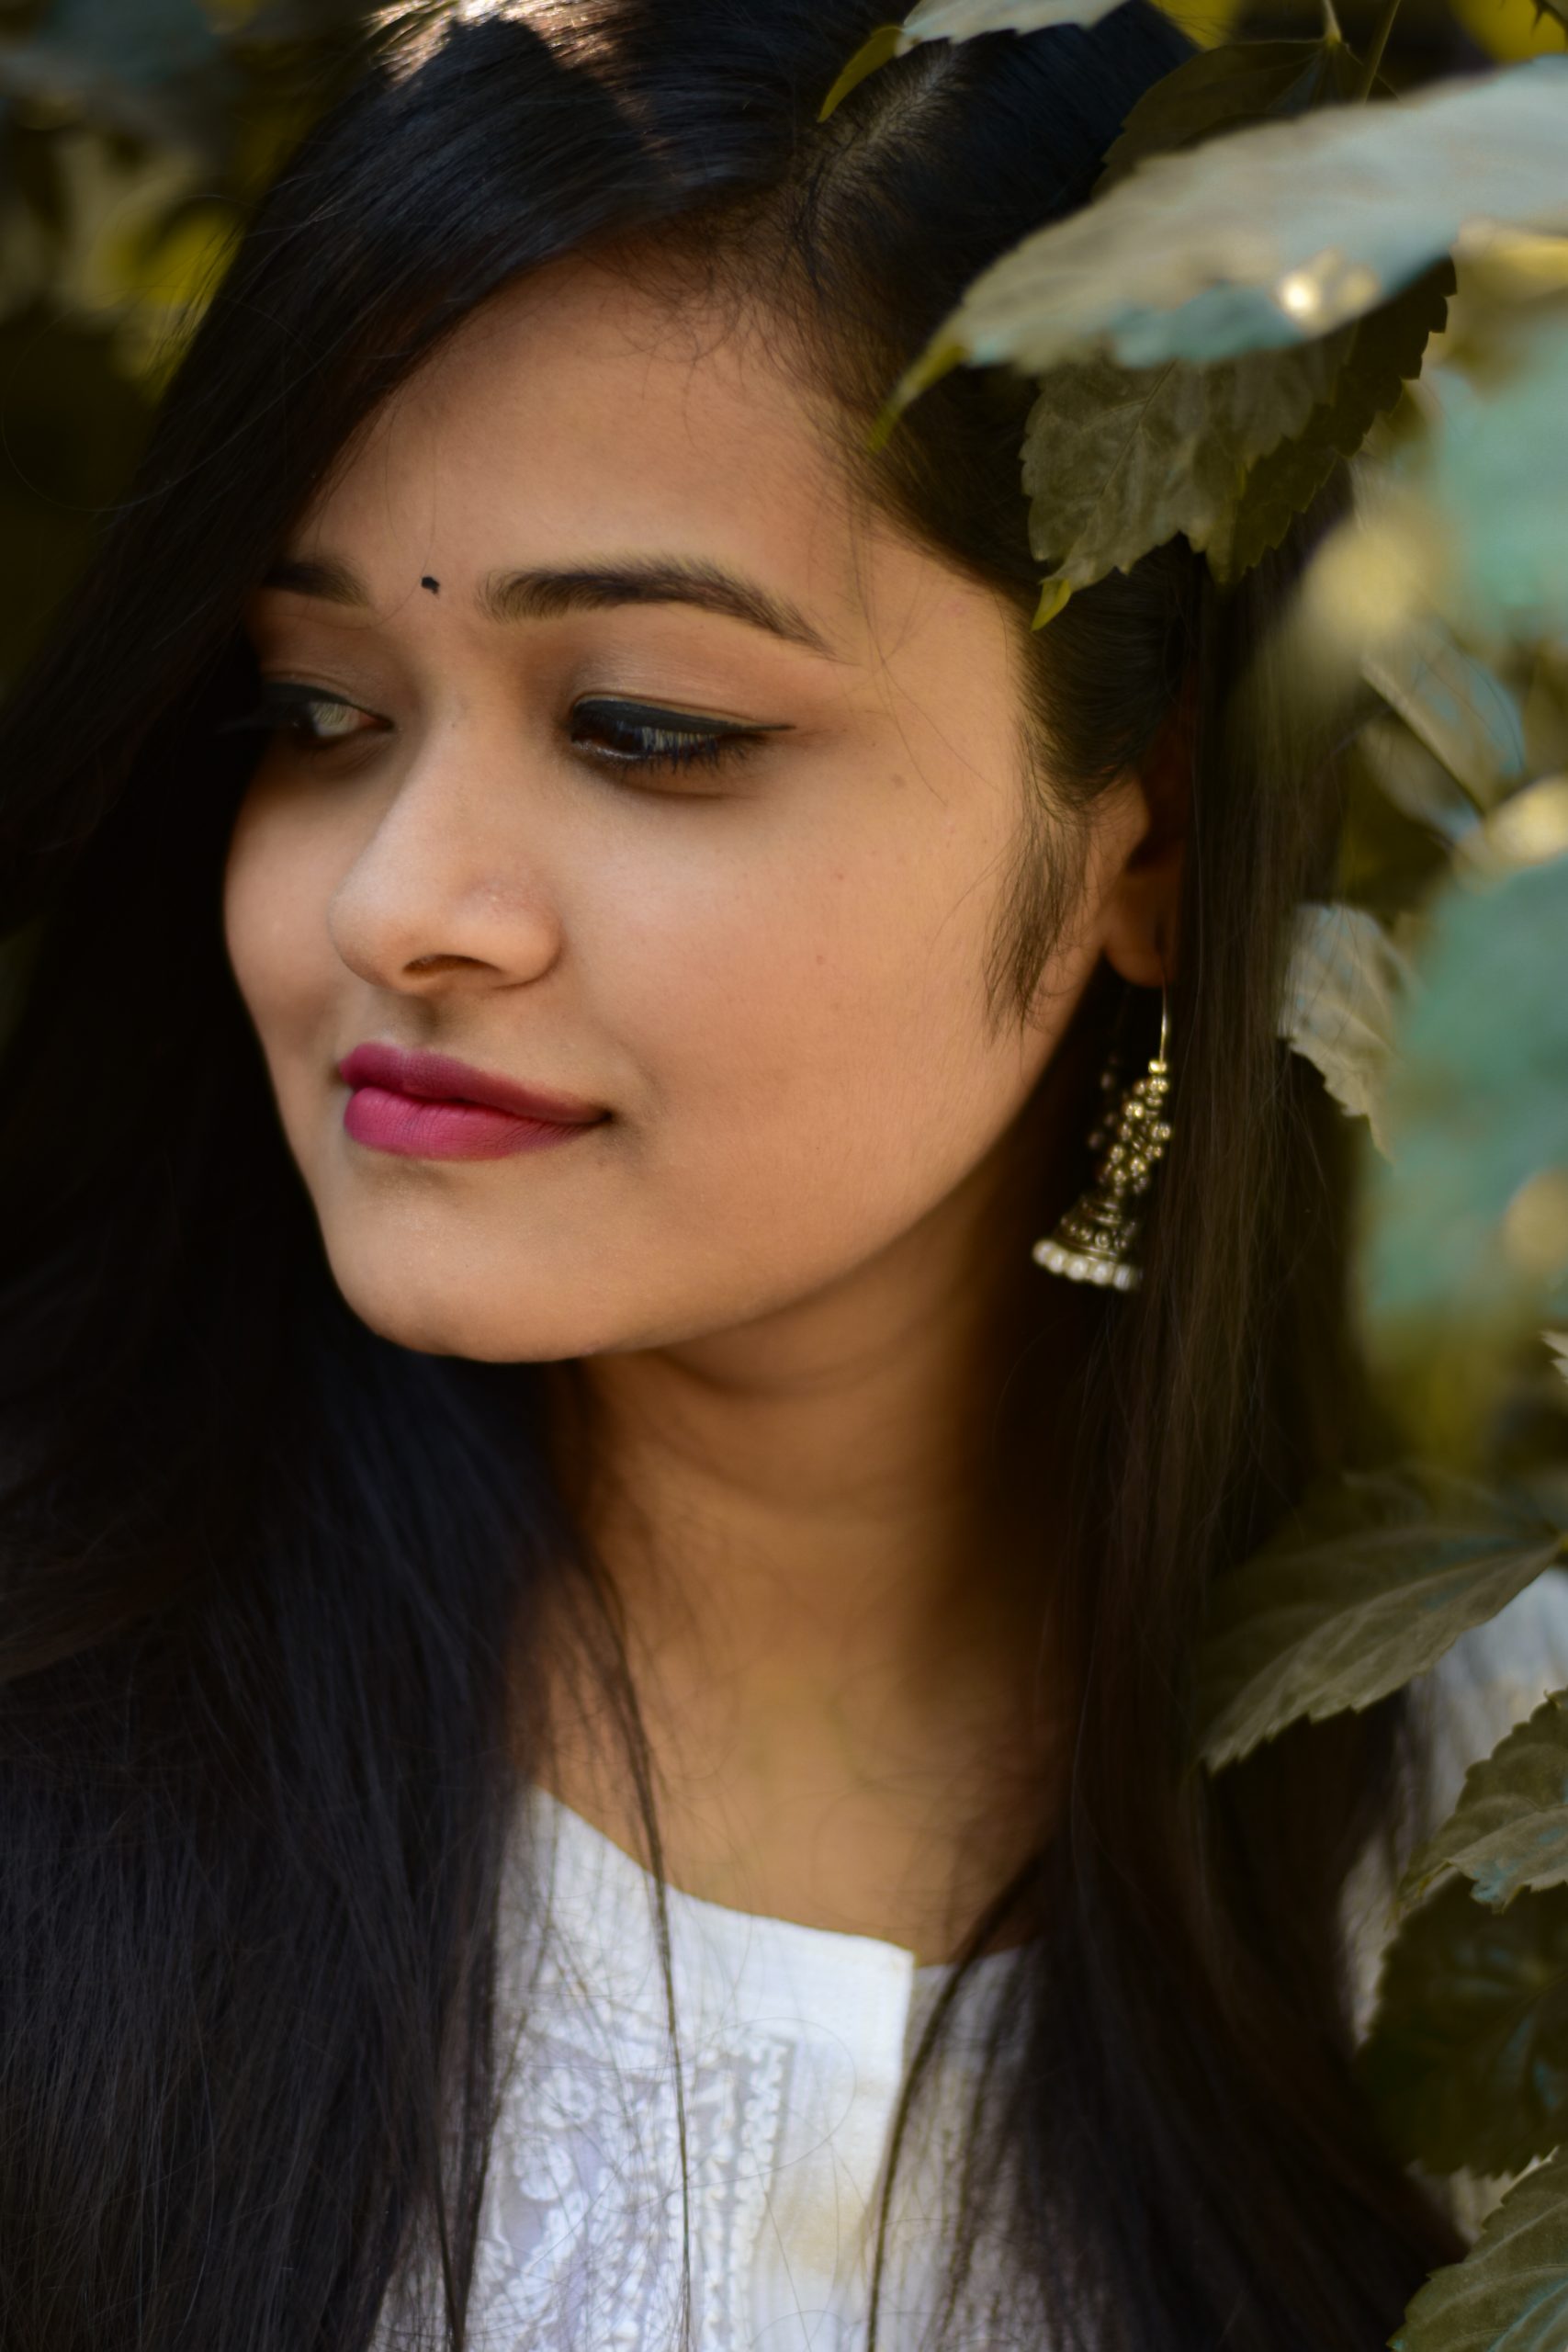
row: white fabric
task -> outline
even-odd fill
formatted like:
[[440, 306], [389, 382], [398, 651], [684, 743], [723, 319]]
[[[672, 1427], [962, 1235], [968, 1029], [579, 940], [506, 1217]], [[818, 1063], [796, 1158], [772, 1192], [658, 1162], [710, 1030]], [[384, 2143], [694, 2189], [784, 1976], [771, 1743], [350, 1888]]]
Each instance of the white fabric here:
[[[902, 2075], [949, 1970], [919, 1966], [897, 1944], [739, 1913], [670, 1890], [667, 1912], [690, 2188], [691, 2342], [696, 2352], [861, 2352], [878, 2192]], [[551, 1796], [530, 1796], [544, 1889], [517, 1881], [506, 1926], [504, 2006], [527, 2024], [500, 2114], [479, 2260], [473, 2334], [477, 2352], [664, 2352], [681, 2344], [681, 2116], [671, 2054], [653, 1881], [634, 1860]], [[1427, 1679], [1438, 1735], [1431, 1812], [1447, 1809], [1468, 1763], [1568, 1676], [1568, 1575], [1551, 1572]], [[914, 2352], [930, 2320], [942, 2274], [942, 2183], [953, 2178], [988, 2007], [1017, 1955], [1004, 1951], [979, 1963], [930, 2109], [930, 2126], [900, 2161], [879, 2335], [883, 2352]], [[1390, 1920], [1386, 1883], [1361, 1872], [1347, 1901], [1360, 2017], [1365, 2020]], [[971, 2339], [978, 2352], [1043, 2342], [1038, 2324], [997, 2311]]]
[[[894, 1943], [744, 1914], [671, 1890], [666, 1898], [690, 2182], [692, 2340], [700, 2352], [849, 2352], [863, 2341], [878, 2191], [903, 2073], [950, 1970], [921, 1966]], [[652, 1879], [633, 1859], [542, 1790], [530, 1799], [548, 1925], [536, 1928], [540, 1897], [520, 1883], [508, 2003], [526, 2018], [519, 2073], [505, 2097], [479, 2270], [482, 2352], [647, 2352], [679, 2344], [682, 2228], [680, 2126]], [[989, 1996], [1015, 1958], [1005, 1951], [977, 1963], [933, 2102], [934, 2122], [901, 2159], [882, 2331], [888, 2352], [913, 2343], [934, 2284], [935, 2184], [957, 2154], [949, 2138], [979, 2058]]]

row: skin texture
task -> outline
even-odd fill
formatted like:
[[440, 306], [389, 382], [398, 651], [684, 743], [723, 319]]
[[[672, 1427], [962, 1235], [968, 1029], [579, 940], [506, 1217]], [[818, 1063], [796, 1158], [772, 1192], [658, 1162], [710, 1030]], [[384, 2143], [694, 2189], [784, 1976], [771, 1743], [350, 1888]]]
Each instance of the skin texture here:
[[[932, 1959], [1022, 1849], [1013, 1793], [1037, 1795], [1051, 1751], [1035, 1676], [1039, 1609], [976, 1475], [997, 1382], [994, 1317], [1004, 1290], [1043, 1283], [1008, 1186], [1040, 1079], [1098, 962], [1157, 985], [1179, 862], [1133, 775], [1096, 808], [1076, 906], [1027, 1026], [988, 1009], [983, 980], [1022, 811], [1021, 622], [992, 593], [858, 510], [807, 402], [750, 331], [715, 323], [581, 261], [557, 266], [491, 304], [373, 423], [294, 537], [292, 557], [350, 564], [370, 592], [364, 608], [266, 588], [247, 615], [263, 674], [319, 688], [348, 739], [321, 753], [274, 737], [239, 812], [224, 881], [227, 944], [337, 1283], [368, 1325], [412, 1350], [558, 1365], [564, 1475], [587, 1411], [600, 1468], [582, 1507], [620, 1587], [666, 1807], [668, 1875], [707, 1898], [899, 1941]], [[393, 1158], [346, 1136], [338, 1058], [364, 1039], [432, 1049], [607, 1108], [610, 1120], [562, 1149], [482, 1162]], [[475, 602], [491, 574], [672, 557], [727, 567], [795, 609], [825, 650], [788, 642], [733, 616], [653, 602], [502, 620]], [[583, 696], [616, 696], [772, 729], [733, 762], [649, 773], [616, 766], [572, 718]], [[635, 1837], [608, 1736], [562, 1682], [557, 1791], [629, 1845]]]

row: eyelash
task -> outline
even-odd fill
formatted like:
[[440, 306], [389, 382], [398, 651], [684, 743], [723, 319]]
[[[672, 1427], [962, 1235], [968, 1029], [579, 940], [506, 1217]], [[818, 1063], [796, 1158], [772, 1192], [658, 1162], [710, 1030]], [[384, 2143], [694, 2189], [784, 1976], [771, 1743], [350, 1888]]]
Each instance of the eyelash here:
[[[651, 705], [608, 697], [588, 697], [576, 704], [571, 714], [574, 747], [585, 748], [576, 730], [590, 713], [602, 737], [620, 734], [623, 740], [588, 754], [599, 763], [626, 774], [716, 768], [749, 755], [775, 727], [740, 728]], [[288, 736], [297, 751], [308, 757], [321, 756], [370, 736], [376, 729], [356, 729], [334, 738], [310, 734], [307, 717], [312, 710], [369, 716], [341, 697], [289, 681], [268, 681], [254, 709], [222, 730]]]

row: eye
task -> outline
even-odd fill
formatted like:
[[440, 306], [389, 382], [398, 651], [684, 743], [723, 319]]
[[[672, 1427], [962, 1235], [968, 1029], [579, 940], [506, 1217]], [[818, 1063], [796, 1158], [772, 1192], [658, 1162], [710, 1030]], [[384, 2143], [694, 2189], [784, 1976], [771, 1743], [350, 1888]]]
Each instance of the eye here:
[[747, 724], [621, 699], [589, 697], [579, 701], [571, 711], [570, 741], [597, 762], [625, 771], [641, 773], [713, 768], [742, 759], [756, 748], [762, 736], [788, 729], [774, 724]]
[[327, 691], [297, 681], [273, 680], [265, 683], [254, 710], [226, 723], [220, 732], [257, 732], [265, 735], [287, 734], [296, 749], [308, 752], [325, 751], [384, 729], [388, 722]]

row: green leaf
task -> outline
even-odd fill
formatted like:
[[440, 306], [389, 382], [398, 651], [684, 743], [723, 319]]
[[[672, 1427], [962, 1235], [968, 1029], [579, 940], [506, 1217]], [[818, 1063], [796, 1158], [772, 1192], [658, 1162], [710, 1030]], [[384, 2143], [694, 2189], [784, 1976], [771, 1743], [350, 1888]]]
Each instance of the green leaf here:
[[1022, 456], [1023, 485], [1031, 500], [1029, 525], [1032, 551], [1072, 588], [1089, 585], [1182, 531], [1199, 550], [1227, 523], [1251, 462], [1304, 424], [1328, 388], [1346, 351], [1341, 335], [1288, 351], [1259, 352], [1204, 368], [1175, 361], [1147, 370], [1128, 370], [1103, 357], [1053, 369], [1045, 376], [1027, 422]]
[[54, 0], [30, 39], [0, 44], [0, 90], [67, 108], [91, 121], [155, 144], [166, 141], [218, 159], [227, 135], [226, 109], [235, 94], [218, 35], [197, 0], [143, 0], [133, 7], [124, 0]]
[[1468, 1771], [1458, 1804], [1448, 1820], [1414, 1857], [1402, 1882], [1399, 1899], [1404, 1905], [1418, 1900], [1439, 1874], [1451, 1868], [1472, 1881], [1478, 1900], [1501, 1910], [1523, 1889], [1539, 1889], [1568, 1881], [1568, 1691], [1553, 1694]]
[[1447, 323], [1447, 298], [1456, 283], [1453, 265], [1447, 257], [1392, 299], [1351, 323], [1348, 351], [1328, 397], [1314, 409], [1304, 428], [1254, 461], [1226, 523], [1212, 536], [1206, 547], [1210, 567], [1221, 582], [1231, 583], [1280, 541], [1295, 514], [1306, 510], [1338, 460], [1354, 456], [1376, 419], [1395, 405], [1405, 380], [1418, 375], [1427, 344]]
[[818, 120], [826, 120], [859, 84], [882, 66], [927, 40], [960, 41], [981, 35], [1004, 31], [1022, 33], [1070, 25], [1091, 26], [1111, 12], [1123, 0], [920, 0], [902, 25], [887, 24], [874, 30], [839, 74], [819, 111]]
[[1358, 63], [1341, 37], [1313, 40], [1249, 40], [1223, 43], [1198, 52], [1156, 82], [1135, 104], [1108, 153], [1094, 192], [1098, 197], [1153, 153], [1176, 152], [1213, 136], [1270, 119], [1288, 119], [1316, 107], [1355, 100], [1359, 79]]
[[1384, 1102], [1393, 1052], [1396, 1004], [1409, 979], [1404, 961], [1376, 919], [1363, 910], [1341, 904], [1306, 905], [1298, 908], [1281, 1009], [1280, 1034], [1320, 1071], [1330, 1092], [1348, 1113], [1366, 1118], [1378, 1149], [1387, 1151]]
[[[1383, 799], [1406, 818], [1453, 846], [1480, 821], [1474, 805], [1448, 769], [1401, 719], [1385, 711], [1370, 714], [1354, 738], [1358, 772], [1371, 781]], [[1367, 891], [1347, 888], [1347, 897], [1366, 899]], [[1430, 883], [1425, 868], [1416, 877], [1418, 885]], [[1356, 812], [1365, 820], [1364, 808]]]
[[1462, 647], [1436, 616], [1419, 616], [1363, 656], [1361, 669], [1368, 681], [1463, 787], [1478, 809], [1488, 809], [1528, 773], [1523, 718], [1517, 696], [1484, 662]]
[[862, 81], [905, 51], [907, 45], [900, 26], [892, 23], [877, 28], [858, 49], [836, 78], [819, 109], [818, 121], [826, 121]]
[[1067, 583], [1055, 580], [1048, 580], [1043, 582], [1040, 597], [1032, 622], [1032, 628], [1036, 630], [1044, 627], [1060, 613], [1069, 599], [1072, 591]]
[[1235, 1761], [1300, 1717], [1314, 1720], [1366, 1707], [1434, 1665], [1460, 1635], [1492, 1616], [1564, 1552], [1562, 1532], [1522, 1498], [1506, 1497], [1429, 1466], [1351, 1475], [1316, 1489], [1293, 1522], [1215, 1589], [1200, 1662], [1199, 1704], [1204, 1760], [1214, 1771]]
[[1568, 2340], [1568, 2153], [1565, 2149], [1519, 2179], [1487, 2218], [1472, 2248], [1463, 2261], [1437, 2269], [1409, 2305], [1400, 2332], [1391, 2339], [1393, 2352], [1558, 2352]]
[[1568, 854], [1488, 876], [1481, 868], [1483, 851], [1503, 851], [1538, 804], [1545, 822], [1559, 807], [1546, 782], [1509, 802], [1466, 841], [1466, 872], [1434, 904], [1417, 962], [1418, 985], [1405, 1001], [1387, 1102], [1394, 1165], [1370, 1170], [1359, 1272], [1368, 1331], [1385, 1360], [1431, 1358], [1439, 1341], [1473, 1354], [1483, 1334], [1528, 1336], [1568, 1300], [1568, 1231], [1555, 1265], [1545, 1217], [1533, 1212], [1525, 1188], [1545, 1182], [1539, 1205], [1544, 1213], [1554, 1171], [1568, 1170], [1568, 998], [1562, 950], [1568, 938]]
[[219, 50], [218, 35], [197, 0], [54, 0], [39, 27], [39, 42], [85, 63], [90, 58], [100, 70], [126, 82], [154, 85], [184, 74], [200, 71], [213, 61]]
[[[1492, 368], [1472, 379], [1452, 367], [1443, 369], [1438, 414], [1431, 430], [1397, 453], [1392, 472], [1425, 500], [1449, 549], [1448, 609], [1471, 632], [1529, 639], [1568, 631], [1568, 536], [1562, 525], [1568, 496], [1568, 444], [1562, 428], [1568, 407], [1568, 306], [1560, 299], [1522, 308], [1511, 334], [1493, 338]], [[1567, 118], [1561, 135], [1568, 155]]]
[[903, 31], [907, 45], [936, 40], [960, 41], [980, 35], [1002, 31], [1026, 33], [1066, 26], [1088, 26], [1098, 22], [1122, 4], [1122, 0], [919, 0], [904, 21]]
[[932, 340], [960, 343], [972, 364], [1009, 363], [1034, 373], [1100, 354], [1134, 369], [1179, 359], [1203, 364], [1261, 349], [1295, 347], [1378, 307], [1491, 220], [1541, 230], [1568, 230], [1568, 176], [1562, 168], [1568, 121], [1568, 58], [1540, 57], [1495, 73], [1435, 84], [1393, 104], [1318, 109], [1295, 120], [1261, 124], [1177, 154], [1155, 155], [1091, 203], [1031, 235], [978, 276]]
[[1556, 2147], [1568, 2132], [1568, 1889], [1523, 1894], [1502, 1915], [1473, 1901], [1468, 1880], [1458, 1879], [1440, 1890], [1401, 1925], [1383, 1959], [1375, 2013], [1359, 2060], [1365, 2086], [1396, 2153], [1438, 2173], [1513, 2174]]

